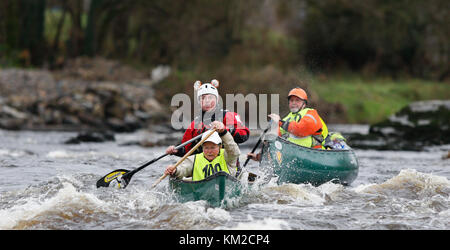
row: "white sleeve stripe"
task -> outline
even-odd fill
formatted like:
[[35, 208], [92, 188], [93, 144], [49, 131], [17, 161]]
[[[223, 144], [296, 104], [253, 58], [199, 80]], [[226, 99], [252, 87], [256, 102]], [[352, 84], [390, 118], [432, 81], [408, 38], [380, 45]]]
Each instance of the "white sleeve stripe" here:
[[310, 114], [306, 114], [305, 117], [307, 116], [312, 118], [317, 125], [317, 120], [311, 115]]

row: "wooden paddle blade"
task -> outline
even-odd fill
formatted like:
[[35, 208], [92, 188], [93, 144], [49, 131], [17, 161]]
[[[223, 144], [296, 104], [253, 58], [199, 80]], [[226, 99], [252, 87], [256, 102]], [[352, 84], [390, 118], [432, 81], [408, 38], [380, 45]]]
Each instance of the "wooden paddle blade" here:
[[106, 175], [100, 179], [98, 180], [96, 184], [97, 188], [104, 187], [109, 187], [110, 183], [112, 182], [117, 183], [117, 187], [120, 188], [125, 188], [128, 184], [131, 177], [130, 175], [130, 178], [122, 178], [122, 176], [131, 171], [123, 169], [119, 169], [111, 172]]

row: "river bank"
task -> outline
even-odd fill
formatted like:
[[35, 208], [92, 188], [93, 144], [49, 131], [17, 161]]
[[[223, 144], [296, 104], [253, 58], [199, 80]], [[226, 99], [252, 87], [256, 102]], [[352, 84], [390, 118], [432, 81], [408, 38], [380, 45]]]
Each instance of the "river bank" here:
[[[118, 62], [99, 58], [78, 58], [67, 62], [61, 69], [53, 71], [33, 69], [0, 69], [0, 128], [11, 130], [76, 131], [81, 133], [70, 142], [109, 140], [110, 134], [136, 131], [142, 129], [157, 133], [170, 134], [176, 132], [170, 124], [172, 112], [169, 101], [174, 94], [181, 93], [193, 95], [192, 83], [185, 82], [193, 77], [193, 72], [172, 72], [169, 67], [162, 66], [149, 70], [138, 70]], [[244, 71], [239, 76], [230, 73], [230, 69], [225, 68], [217, 72], [217, 77], [227, 79], [220, 87], [220, 93], [253, 93], [254, 89], [258, 89], [257, 93], [280, 93], [280, 111], [286, 110], [286, 102], [282, 101], [282, 91], [288, 91], [292, 82], [298, 82], [310, 91], [310, 106], [317, 109], [327, 124], [355, 122], [366, 119], [378, 121], [370, 124], [369, 134], [352, 133], [345, 134], [351, 147], [384, 150], [422, 150], [424, 146], [448, 144], [449, 130], [446, 121], [450, 120], [448, 99], [450, 95], [448, 88], [443, 85], [429, 83], [422, 87], [422, 92], [414, 89], [418, 82], [414, 81], [411, 86], [402, 83], [397, 86], [395, 82], [389, 81], [385, 83], [351, 79], [346, 83], [342, 80], [306, 74], [299, 76], [291, 72], [285, 75], [275, 68], [267, 67], [260, 70]], [[169, 136], [165, 140], [158, 142], [145, 140], [129, 142], [144, 146], [157, 146], [180, 141]], [[416, 102], [406, 102], [410, 100], [443, 96], [443, 100]], [[382, 118], [378, 112], [375, 120], [369, 113], [376, 109], [388, 117]], [[391, 99], [395, 100], [406, 104], [395, 113], [400, 104], [392, 105]], [[260, 86], [262, 82], [276, 82], [281, 84], [266, 84], [264, 88]], [[356, 109], [367, 110], [355, 114]], [[399, 101], [398, 94], [404, 97]], [[200, 79], [206, 75], [199, 74]], [[372, 91], [371, 96], [365, 95]], [[417, 108], [410, 109], [411, 105]]]
[[108, 130], [116, 132], [129, 132], [148, 127], [150, 124], [163, 123], [169, 120], [167, 110], [161, 106], [155, 98], [155, 93], [152, 86], [160, 76], [152, 77], [151, 72], [144, 73], [113, 61], [108, 61], [100, 58], [91, 60], [81, 58], [68, 63], [65, 68], [57, 71], [12, 69], [0, 69], [0, 128], [15, 130], [67, 130], [71, 131], [96, 130]]
[[333, 103], [339, 102], [346, 111], [345, 116], [346, 123], [373, 124], [378, 123], [393, 115], [411, 103], [419, 101], [434, 100], [450, 100], [450, 86], [449, 82], [441, 82], [411, 78], [406, 77], [394, 79], [390, 77], [369, 77], [359, 74], [344, 73], [327, 76], [316, 77], [311, 86], [319, 96], [328, 102]]

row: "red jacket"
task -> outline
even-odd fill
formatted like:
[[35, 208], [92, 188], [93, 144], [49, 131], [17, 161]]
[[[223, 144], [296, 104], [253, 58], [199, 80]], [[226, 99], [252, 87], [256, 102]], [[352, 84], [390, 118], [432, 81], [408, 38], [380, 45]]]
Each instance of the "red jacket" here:
[[[218, 117], [216, 118], [214, 114], [210, 117], [203, 113], [201, 117], [196, 117], [191, 123], [189, 127], [185, 132], [182, 139], [182, 143], [187, 141], [204, 132], [209, 129], [209, 124], [217, 120], [223, 122], [227, 131], [230, 132], [233, 137], [235, 142], [239, 144], [244, 142], [248, 140], [250, 132], [250, 130], [241, 122], [240, 117], [237, 113], [222, 109], [220, 113], [221, 113], [223, 117]], [[201, 140], [198, 140], [186, 145], [185, 147], [178, 149], [178, 151], [175, 155], [182, 157], [194, 146]], [[202, 149], [199, 147], [195, 153], [201, 153]]]

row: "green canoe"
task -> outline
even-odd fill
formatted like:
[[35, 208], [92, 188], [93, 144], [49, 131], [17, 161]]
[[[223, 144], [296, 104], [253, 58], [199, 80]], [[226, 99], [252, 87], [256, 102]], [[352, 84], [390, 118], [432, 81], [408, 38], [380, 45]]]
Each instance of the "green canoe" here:
[[355, 154], [352, 149], [338, 150], [325, 150], [308, 148], [297, 145], [279, 137], [275, 139], [270, 141], [264, 141], [262, 152], [262, 160], [261, 164], [269, 164], [273, 169], [273, 173], [279, 177], [278, 183], [295, 183], [293, 184], [308, 183], [317, 186], [330, 181], [347, 185], [351, 184], [357, 177], [359, 168], [358, 161]]
[[197, 181], [182, 180], [174, 178], [170, 178], [169, 183], [169, 188], [177, 194], [181, 202], [205, 200], [212, 206], [217, 207], [221, 205], [225, 198], [233, 198], [239, 196], [241, 192], [240, 182], [234, 177], [225, 172], [219, 172], [208, 177], [203, 180]]

